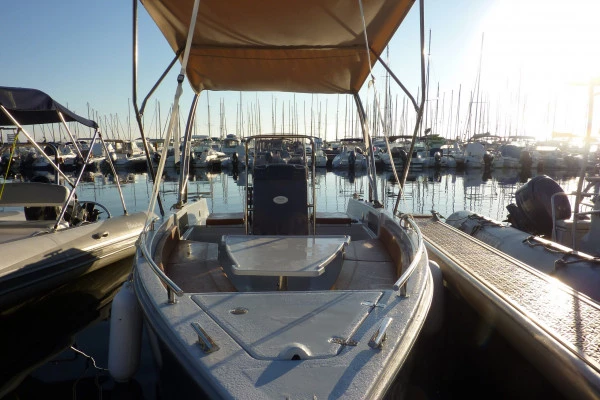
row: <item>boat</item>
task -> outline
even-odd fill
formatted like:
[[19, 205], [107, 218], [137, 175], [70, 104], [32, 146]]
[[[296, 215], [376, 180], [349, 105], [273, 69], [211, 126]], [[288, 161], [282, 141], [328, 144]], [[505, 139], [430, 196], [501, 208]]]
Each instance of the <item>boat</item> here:
[[327, 156], [323, 150], [321, 149], [317, 149], [314, 154], [314, 157], [309, 156], [307, 160], [309, 168], [312, 164], [314, 158], [315, 166], [318, 168], [326, 168], [327, 164]]
[[26, 304], [42, 299], [47, 292], [74, 279], [134, 255], [136, 242], [147, 216], [145, 212], [129, 214], [123, 200], [123, 215], [113, 216], [105, 206], [94, 201], [77, 198], [77, 187], [85, 170], [81, 170], [74, 183], [33, 139], [23, 126], [33, 124], [63, 123], [68, 131], [67, 122], [75, 122], [96, 130], [94, 140], [102, 139], [97, 123], [81, 117], [67, 109], [45, 93], [35, 89], [7, 87], [0, 87], [0, 126], [16, 126], [20, 135], [29, 141], [54, 169], [56, 183], [48, 183], [49, 179], [38, 179], [30, 181], [0, 181], [0, 252], [4, 255], [0, 264], [0, 314], [8, 315]]
[[109, 156], [116, 167], [138, 171], [147, 169], [147, 158], [144, 150], [143, 143], [138, 140], [108, 139], [106, 141], [109, 145], [107, 148], [109, 152]]
[[[160, 387], [169, 397], [252, 398], [383, 398], [397, 382], [406, 391], [416, 341], [434, 329], [435, 290], [442, 281], [430, 264], [419, 231], [410, 216], [399, 217], [379, 202], [373, 165], [366, 167], [372, 186], [367, 198], [350, 198], [345, 212], [327, 213], [315, 203], [315, 165], [293, 164], [266, 157], [242, 168], [245, 173], [242, 207], [236, 212], [210, 213], [205, 195], [188, 195], [186, 173], [189, 154], [184, 151], [177, 202], [172, 213], [150, 220], [140, 238], [132, 276], [133, 288], [161, 373]], [[364, 14], [369, 16], [365, 33], [359, 8], [331, 1], [311, 1], [294, 4], [273, 2], [184, 2], [146, 0], [141, 2], [176, 52], [182, 48], [193, 49], [182, 54], [182, 70], [195, 92], [191, 110], [195, 109], [202, 90], [278, 90], [290, 92], [339, 93], [353, 96], [361, 119], [366, 117], [358, 91], [367, 78], [369, 68], [365, 35], [378, 39], [370, 44], [371, 52], [380, 53], [413, 4], [390, 1], [364, 4]], [[294, 140], [309, 141], [313, 155], [317, 147], [312, 137], [303, 135], [265, 134], [245, 137], [244, 159], [248, 159], [251, 149], [271, 149], [271, 141]], [[132, 348], [138, 340], [127, 343], [115, 343], [108, 362], [114, 378], [125, 381], [135, 372], [116, 348]], [[188, 148], [194, 115], [191, 111], [182, 147]], [[152, 193], [157, 194], [161, 183], [157, 180]], [[172, 107], [177, 121], [178, 102]], [[182, 78], [175, 93], [181, 93]], [[160, 163], [156, 176], [162, 176]], [[366, 143], [370, 134], [364, 129]]]
[[579, 210], [573, 210], [569, 198], [575, 199], [576, 193], [565, 193], [557, 182], [545, 175], [537, 175], [515, 192], [515, 202], [507, 206], [508, 216], [506, 221], [497, 221], [470, 211], [458, 211], [447, 217], [448, 224], [521, 261], [553, 277], [595, 300], [600, 302], [600, 274], [597, 269], [600, 265], [600, 197], [598, 193], [600, 186], [600, 177], [592, 176], [585, 178], [586, 184], [581, 193], [589, 200], [580, 204]]
[[[42, 144], [44, 152], [49, 156], [55, 159], [63, 170], [74, 170], [76, 167], [77, 154], [71, 145], [60, 143], [46, 143]], [[52, 166], [46, 158], [38, 155], [32, 163], [31, 167], [36, 170], [52, 170]]]
[[[537, 175], [515, 192], [515, 202], [507, 207], [509, 214], [507, 221], [499, 222], [466, 210], [455, 212], [445, 218], [434, 211], [431, 216], [414, 217], [423, 234], [430, 257], [440, 265], [447, 286], [482, 316], [493, 330], [497, 330], [567, 398], [596, 399], [600, 397], [600, 353], [598, 345], [600, 336], [597, 328], [600, 311], [600, 177], [583, 165], [580, 171], [577, 190], [566, 194], [556, 181], [545, 175]], [[590, 116], [588, 122], [587, 140], [590, 144], [593, 103], [593, 91], [590, 87]]]
[[359, 147], [352, 147], [344, 146], [337, 155], [336, 154], [332, 161], [332, 169], [357, 170], [362, 170], [367, 168], [367, 159]]

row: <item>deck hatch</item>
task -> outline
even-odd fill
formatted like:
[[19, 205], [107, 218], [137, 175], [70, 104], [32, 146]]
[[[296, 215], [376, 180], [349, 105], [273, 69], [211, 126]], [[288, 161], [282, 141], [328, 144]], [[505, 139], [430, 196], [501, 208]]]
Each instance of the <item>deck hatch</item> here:
[[[330, 292], [238, 293], [193, 294], [192, 299], [253, 357], [257, 359], [274, 360], [329, 358], [337, 355], [343, 346], [331, 341], [331, 337], [351, 338], [373, 308], [360, 304], [366, 301], [376, 304], [382, 296], [382, 291], [363, 291], [359, 292], [341, 291]], [[241, 315], [230, 312], [242, 306], [249, 311]]]

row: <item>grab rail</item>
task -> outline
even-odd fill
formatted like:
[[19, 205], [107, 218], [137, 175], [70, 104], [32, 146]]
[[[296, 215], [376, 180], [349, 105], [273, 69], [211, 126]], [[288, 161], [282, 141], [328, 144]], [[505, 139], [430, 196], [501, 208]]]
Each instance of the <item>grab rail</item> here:
[[[552, 241], [557, 241], [557, 223], [555, 198], [558, 196], [565, 196], [568, 200], [569, 196], [577, 196], [578, 194], [577, 192], [572, 192], [568, 193], [564, 192], [557, 192], [552, 195], [550, 199], [551, 200], [552, 222], [552, 228], [551, 237]], [[576, 234], [576, 228], [578, 217], [586, 215], [591, 215], [599, 213], [597, 210], [586, 211], [584, 212], [573, 208], [572, 213], [572, 217], [574, 222], [572, 227], [571, 234], [572, 249], [577, 251]], [[593, 197], [597, 195], [596, 193], [592, 193], [584, 191], [579, 193], [579, 195], [583, 197]], [[579, 203], [579, 206], [589, 207], [593, 207], [593, 204]], [[585, 190], [589, 189], [589, 185], [587, 189]]]
[[184, 292], [178, 285], [174, 283], [154, 261], [151, 256], [146, 244], [146, 237], [148, 233], [148, 229], [153, 226], [154, 222], [160, 218], [156, 217], [147, 224], [142, 231], [139, 238], [139, 247], [144, 257], [155, 273], [158, 277], [167, 287], [168, 303], [174, 305], [177, 301], [174, 295], [179, 297], [183, 296]]
[[404, 222], [410, 224], [417, 234], [418, 240], [417, 246], [418, 250], [417, 254], [409, 266], [399, 279], [395, 282], [393, 287], [394, 291], [400, 291], [399, 296], [406, 296], [407, 289], [406, 288], [407, 282], [408, 280], [416, 269], [417, 266], [420, 262], [423, 254], [425, 254], [425, 248], [423, 238], [420, 230], [412, 218], [409, 214], [401, 214], [397, 216], [400, 218], [400, 222]]

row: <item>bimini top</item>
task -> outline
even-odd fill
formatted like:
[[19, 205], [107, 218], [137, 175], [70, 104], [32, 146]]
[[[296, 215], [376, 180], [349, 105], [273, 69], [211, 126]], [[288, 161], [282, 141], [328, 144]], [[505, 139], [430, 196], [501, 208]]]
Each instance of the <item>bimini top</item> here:
[[[0, 87], [0, 105], [4, 106], [7, 110], [16, 120], [19, 124], [23, 125], [57, 123], [62, 122], [57, 112], [62, 113], [63, 117], [66, 122], [75, 121], [92, 128], [97, 129], [98, 125], [95, 121], [84, 118], [71, 111], [57, 102], [45, 93], [35, 89], [7, 87]], [[0, 126], [13, 126], [14, 124], [10, 118], [2, 112], [0, 112]]]
[[[278, 91], [312, 93], [358, 93], [369, 73], [369, 69], [361, 10], [359, 0], [201, 0], [186, 73], [192, 87], [197, 93], [203, 90], [264, 91]], [[415, 0], [361, 0], [370, 49], [377, 54], [381, 53], [411, 8]], [[185, 46], [194, 0], [140, 0], [175, 52], [182, 50]], [[371, 64], [377, 60], [371, 53]]]

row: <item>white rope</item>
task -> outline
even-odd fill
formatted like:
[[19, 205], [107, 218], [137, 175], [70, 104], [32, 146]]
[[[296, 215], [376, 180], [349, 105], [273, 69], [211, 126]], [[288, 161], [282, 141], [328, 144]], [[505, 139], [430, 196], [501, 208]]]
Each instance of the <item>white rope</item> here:
[[[174, 99], [172, 111], [168, 129], [166, 133], [162, 152], [157, 170], [155, 182], [154, 183], [152, 195], [150, 200], [146, 222], [146, 227], [152, 219], [151, 216], [155, 207], [167, 157], [168, 146], [173, 132], [177, 128], [178, 135], [179, 109], [179, 100], [183, 92], [182, 86], [189, 57], [190, 50], [194, 32], [200, 0], [195, 0], [193, 10], [191, 16], [191, 20], [183, 58], [180, 73], [177, 79], [178, 82]], [[175, 149], [176, 153], [180, 149]]]
[[[380, 105], [378, 99], [377, 89], [375, 83], [375, 77], [372, 68], [368, 38], [366, 24], [362, 2], [362, 0], [358, 0], [363, 26], [366, 50], [371, 79], [368, 84], [367, 98], [370, 87], [373, 87], [374, 102], [376, 106], [377, 114], [373, 117], [381, 124], [386, 144], [388, 154], [391, 164], [394, 177], [398, 183], [400, 182], [398, 178], [388, 139], [389, 135], [388, 128], [383, 122]], [[367, 137], [370, 138], [368, 123], [366, 124]], [[403, 194], [402, 187], [400, 187], [401, 196]]]

